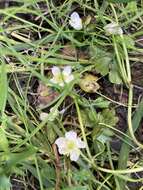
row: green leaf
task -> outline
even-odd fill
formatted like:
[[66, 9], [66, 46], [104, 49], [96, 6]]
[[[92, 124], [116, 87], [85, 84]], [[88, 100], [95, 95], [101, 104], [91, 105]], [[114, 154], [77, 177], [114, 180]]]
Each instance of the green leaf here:
[[32, 147], [30, 147], [22, 152], [20, 153], [11, 153], [9, 156], [9, 158], [3, 168], [3, 172], [7, 172], [7, 173], [11, 171], [12, 167], [19, 163], [28, 158], [34, 154], [36, 153], [36, 149], [35, 148], [31, 146]]
[[[104, 109], [102, 112], [96, 113], [96, 117], [93, 118], [96, 118], [95, 122], [97, 127], [98, 123], [106, 123], [104, 124], [109, 125], [113, 127], [114, 127], [118, 121], [118, 118], [115, 114], [115, 110], [113, 109]], [[100, 127], [102, 126], [100, 125], [99, 125]], [[90, 114], [91, 116], [91, 113]]]
[[91, 120], [89, 118], [88, 114], [87, 114], [89, 110], [90, 109], [84, 109], [82, 110], [81, 111], [81, 115], [83, 124], [86, 126], [90, 127], [91, 125]]
[[115, 112], [115, 110], [114, 109], [106, 109], [102, 111], [103, 122], [102, 120], [101, 122], [111, 126], [113, 127], [117, 124], [118, 120], [118, 117], [116, 117]]
[[130, 2], [135, 0], [108, 0], [108, 2], [117, 3], [125, 3]]
[[106, 76], [104, 75], [108, 74], [109, 70], [109, 63], [111, 62], [111, 58], [109, 57], [102, 57], [98, 59], [95, 61], [95, 67], [96, 71], [102, 75], [102, 76]]
[[0, 75], [0, 89], [2, 90], [0, 94], [0, 109], [1, 113], [3, 113], [5, 109], [7, 98], [8, 86], [7, 77], [6, 66], [4, 62], [2, 61], [4, 60], [1, 60]]
[[1, 150], [7, 153], [9, 152], [9, 148], [8, 141], [5, 134], [4, 130], [1, 128], [4, 126], [1, 126], [0, 131], [0, 149], [3, 149]]
[[92, 58], [91, 59], [92, 64], [94, 63], [96, 71], [102, 75], [105, 76], [107, 73], [108, 75], [109, 69], [109, 64], [111, 63], [112, 59], [112, 54], [109, 53], [97, 47], [91, 47], [90, 50], [90, 54]]
[[89, 190], [89, 187], [87, 186], [71, 186], [73, 187], [69, 187], [62, 189], [65, 190]]
[[111, 67], [111, 69], [109, 73], [109, 79], [111, 83], [117, 84], [121, 84], [122, 82], [122, 78], [121, 77], [116, 63], [114, 62]]
[[90, 103], [91, 105], [96, 107], [99, 108], [108, 108], [110, 103], [110, 101], [103, 99], [105, 98], [99, 97], [97, 99], [92, 101], [91, 99]]
[[103, 144], [110, 140], [110, 137], [106, 135], [105, 136], [102, 132], [97, 138], [97, 140], [101, 142]]
[[[51, 165], [46, 163], [45, 161], [45, 164], [43, 160], [42, 162], [43, 162], [41, 165], [41, 160], [43, 159], [39, 159], [38, 162], [41, 176], [42, 182], [44, 186], [49, 188], [49, 189], [53, 187], [54, 187], [55, 179], [56, 178], [55, 171], [54, 167], [50, 166]], [[30, 161], [29, 163], [24, 164], [24, 168], [30, 171], [31, 174], [38, 180], [39, 178], [37, 174], [37, 171], [35, 167], [31, 165]]]
[[74, 172], [73, 175], [74, 181], [82, 182], [83, 183], [85, 181], [90, 180], [91, 176], [88, 170], [84, 169], [82, 169], [82, 170]]
[[10, 190], [10, 186], [11, 186], [9, 178], [4, 175], [1, 175], [0, 178], [0, 190]]
[[2, 121], [0, 129], [0, 149], [6, 153], [9, 153], [9, 144], [6, 134], [5, 130], [7, 126], [7, 116], [4, 114], [3, 114], [1, 119]]
[[124, 40], [124, 44], [125, 43], [127, 48], [130, 49], [134, 49], [135, 47], [135, 41], [128, 35], [124, 35], [124, 39], [121, 39], [118, 35], [116, 38], [117, 42], [122, 45], [122, 40]]
[[128, 4], [125, 9], [127, 11], [131, 13], [133, 13], [137, 12], [137, 8], [138, 10], [137, 6], [137, 2], [135, 1], [133, 1], [129, 3]]
[[113, 135], [113, 134], [112, 130], [111, 130], [103, 125], [103, 126], [100, 124], [98, 123], [103, 123], [112, 127], [114, 127], [118, 121], [118, 117], [116, 117], [115, 112], [115, 110], [113, 109], [104, 109], [103, 111], [98, 113], [96, 116], [97, 117], [93, 117], [96, 119], [94, 124], [95, 128], [94, 126], [92, 133], [92, 138], [95, 139], [99, 136], [102, 135], [104, 135], [104, 140], [105, 138], [105, 136], [109, 137]]
[[[126, 169], [127, 167], [128, 160], [129, 158], [129, 154], [131, 149], [131, 145], [133, 144], [132, 140], [128, 138], [125, 135], [124, 139], [126, 141], [123, 141], [120, 151], [118, 162], [118, 169]], [[134, 132], [139, 128], [143, 117], [143, 99], [142, 99], [137, 108], [132, 120], [132, 123]], [[125, 188], [127, 181], [120, 179], [120, 189], [125, 189]], [[126, 135], [129, 136], [130, 136], [130, 134], [129, 130], [127, 130]], [[126, 143], [127, 142], [129, 143]]]
[[56, 137], [56, 133], [53, 128], [53, 125], [55, 125], [51, 123], [50, 125], [50, 122], [47, 126], [47, 135], [48, 139], [51, 144], [54, 143]]
[[111, 102], [107, 100], [102, 97], [98, 97], [97, 99], [93, 100], [87, 100], [87, 99], [83, 97], [79, 97], [78, 99], [78, 103], [82, 106], [86, 108], [88, 107], [88, 108], [92, 106], [95, 106], [97, 108], [108, 108], [110, 103]]

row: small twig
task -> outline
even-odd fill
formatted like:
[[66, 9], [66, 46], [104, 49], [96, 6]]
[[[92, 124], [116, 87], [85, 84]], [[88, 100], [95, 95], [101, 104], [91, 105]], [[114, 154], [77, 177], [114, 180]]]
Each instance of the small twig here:
[[55, 158], [55, 162], [56, 176], [56, 181], [55, 190], [60, 190], [60, 183], [61, 179], [60, 174], [61, 168], [60, 164], [60, 160], [56, 145], [54, 143], [52, 146], [54, 152]]
[[143, 87], [133, 84], [133, 87], [139, 89], [139, 90], [143, 90]]
[[[110, 101], [115, 104], [120, 105], [118, 106], [128, 107], [128, 105], [122, 103], [114, 100], [98, 92], [95, 93]], [[136, 105], [132, 105], [132, 108], [136, 108], [138, 106]]]

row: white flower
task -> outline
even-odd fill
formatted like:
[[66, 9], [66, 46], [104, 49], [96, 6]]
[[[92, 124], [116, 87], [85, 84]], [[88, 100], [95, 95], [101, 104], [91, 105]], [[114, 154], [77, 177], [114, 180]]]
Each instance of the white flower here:
[[[43, 112], [40, 113], [40, 120], [42, 121], [46, 120], [47, 117], [49, 117], [48, 120], [49, 121], [54, 121], [57, 116], [58, 118], [59, 112], [57, 109], [55, 111], [54, 108], [51, 108], [50, 111], [50, 113]], [[49, 113], [50, 114], [50, 118], [49, 115]]]
[[77, 12], [73, 12], [70, 16], [69, 24], [76, 30], [81, 30], [82, 28], [82, 21], [78, 13]]
[[117, 35], [115, 34], [119, 35], [123, 34], [123, 30], [122, 29], [117, 23], [113, 22], [109, 24], [107, 24], [104, 28], [104, 29], [108, 35], [112, 35], [110, 34]]
[[55, 142], [55, 143], [58, 147], [59, 153], [65, 155], [70, 156], [71, 161], [77, 161], [79, 157], [80, 153], [80, 149], [83, 148], [87, 147], [86, 146], [85, 142], [83, 142], [78, 136], [77, 138], [77, 133], [73, 131], [70, 131], [65, 133], [65, 137], [59, 137]]
[[74, 79], [74, 76], [72, 74], [72, 70], [71, 66], [65, 66], [62, 72], [61, 69], [59, 67], [55, 66], [52, 68], [52, 70], [53, 78], [50, 80], [51, 82], [59, 85], [63, 87], [65, 83], [69, 83], [70, 82]]
[[41, 112], [40, 115], [40, 120], [43, 121], [47, 118], [49, 114], [45, 112]]

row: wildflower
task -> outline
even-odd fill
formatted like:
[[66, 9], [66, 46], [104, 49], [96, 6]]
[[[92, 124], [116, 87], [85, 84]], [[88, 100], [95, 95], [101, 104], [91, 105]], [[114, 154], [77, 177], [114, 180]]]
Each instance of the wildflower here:
[[86, 146], [85, 142], [83, 142], [78, 136], [77, 138], [77, 133], [73, 131], [70, 131], [65, 133], [65, 137], [59, 137], [55, 142], [55, 143], [58, 147], [59, 153], [65, 155], [70, 156], [71, 161], [77, 161], [79, 157], [80, 153], [80, 149], [83, 148], [87, 147]]
[[61, 69], [59, 67], [55, 66], [52, 68], [52, 70], [53, 78], [50, 80], [51, 82], [59, 85], [63, 87], [65, 83], [69, 83], [70, 82], [74, 79], [74, 76], [72, 74], [72, 70], [71, 66], [65, 66], [62, 72]]
[[40, 120], [43, 121], [47, 118], [49, 114], [45, 112], [41, 112], [40, 115]]
[[81, 30], [82, 28], [82, 21], [78, 13], [77, 12], [73, 12], [70, 16], [69, 24], [76, 30]]
[[[55, 111], [53, 107], [52, 109], [51, 107], [50, 112], [51, 113], [41, 112], [40, 116], [40, 120], [43, 121], [48, 117], [49, 117], [48, 120], [49, 121], [54, 121], [57, 116], [58, 118], [59, 112], [57, 109]], [[50, 118], [49, 116], [50, 113]]]
[[104, 29], [108, 35], [112, 35], [111, 34], [115, 35], [119, 35], [123, 34], [123, 30], [122, 29], [117, 23], [113, 22], [109, 24], [107, 24], [104, 28]]

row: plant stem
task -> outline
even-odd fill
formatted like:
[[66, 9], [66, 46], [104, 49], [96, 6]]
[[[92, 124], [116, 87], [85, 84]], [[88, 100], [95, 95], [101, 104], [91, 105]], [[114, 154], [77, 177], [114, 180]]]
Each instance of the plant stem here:
[[80, 112], [80, 110], [76, 99], [74, 97], [74, 100], [76, 107], [78, 115], [79, 125], [80, 123], [80, 128], [82, 133], [83, 139], [86, 144], [86, 150], [88, 155], [91, 160], [92, 160], [92, 155], [91, 155], [89, 147], [87, 141], [85, 132], [83, 124], [82, 119]]

